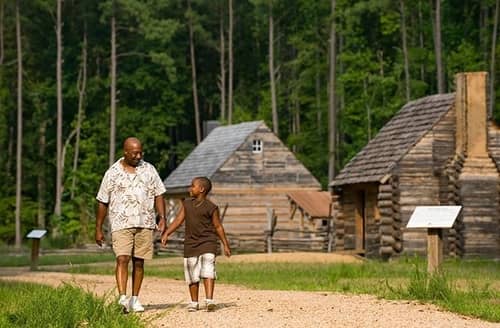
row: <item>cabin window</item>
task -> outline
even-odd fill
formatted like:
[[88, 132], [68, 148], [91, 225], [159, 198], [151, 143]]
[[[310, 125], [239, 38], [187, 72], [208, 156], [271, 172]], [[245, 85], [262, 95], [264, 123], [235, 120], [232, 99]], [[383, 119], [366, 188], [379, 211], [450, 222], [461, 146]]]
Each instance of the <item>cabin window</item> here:
[[263, 149], [263, 145], [262, 140], [258, 139], [254, 139], [252, 145], [252, 152], [255, 153], [261, 153]]

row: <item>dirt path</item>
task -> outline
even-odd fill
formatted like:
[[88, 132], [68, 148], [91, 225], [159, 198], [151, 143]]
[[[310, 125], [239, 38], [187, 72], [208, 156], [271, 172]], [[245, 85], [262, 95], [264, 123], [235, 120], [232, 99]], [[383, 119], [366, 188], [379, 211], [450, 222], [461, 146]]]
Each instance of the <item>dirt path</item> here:
[[[500, 327], [499, 323], [491, 323], [443, 311], [432, 305], [424, 305], [413, 302], [379, 300], [371, 296], [355, 296], [336, 293], [255, 290], [223, 284], [216, 284], [215, 294], [218, 307], [215, 312], [207, 312], [203, 310], [189, 314], [185, 309], [188, 294], [186, 285], [181, 281], [149, 277], [145, 277], [140, 297], [147, 311], [140, 315], [148, 327], [301, 327], [454, 327]], [[115, 295], [115, 282], [113, 276], [85, 275], [45, 272], [33, 272], [14, 270], [10, 272], [5, 271], [0, 275], [0, 279], [35, 282], [57, 286], [64, 282], [72, 283], [100, 295]], [[250, 256], [233, 257], [230, 261], [262, 261], [272, 259], [258, 254], [252, 260]], [[315, 261], [329, 261], [335, 259], [318, 255]], [[300, 256], [294, 254], [289, 257], [297, 260]], [[281, 260], [288, 255], [279, 255]], [[358, 261], [352, 257], [350, 261]], [[309, 260], [312, 255], [307, 254]]]

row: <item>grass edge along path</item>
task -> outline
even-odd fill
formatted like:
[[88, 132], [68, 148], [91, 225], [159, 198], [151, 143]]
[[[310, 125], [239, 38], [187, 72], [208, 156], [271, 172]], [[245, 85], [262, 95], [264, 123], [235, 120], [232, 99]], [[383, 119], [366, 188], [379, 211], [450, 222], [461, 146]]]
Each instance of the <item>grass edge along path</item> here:
[[[500, 263], [486, 260], [450, 260], [444, 263], [442, 273], [430, 276], [425, 270], [426, 262], [417, 258], [409, 258], [391, 262], [367, 261], [360, 264], [338, 263], [243, 263], [233, 263], [229, 260], [217, 264], [219, 282], [256, 289], [308, 291], [325, 291], [356, 294], [370, 294], [384, 299], [415, 300], [425, 303], [430, 303], [452, 312], [474, 317], [492, 322], [500, 322], [500, 287]], [[147, 270], [147, 275], [178, 280], [183, 280], [182, 265], [170, 264], [159, 265], [149, 264]], [[95, 266], [83, 265], [73, 267], [69, 272], [76, 273], [103, 274], [113, 274], [114, 266]]]
[[106, 301], [106, 296], [99, 297], [70, 284], [64, 284], [56, 288], [38, 284], [7, 281], [0, 281], [0, 327], [31, 327], [35, 328], [44, 327], [113, 327], [121, 327], [128, 328], [145, 327], [136, 315], [122, 315], [122, 310], [117, 304]]

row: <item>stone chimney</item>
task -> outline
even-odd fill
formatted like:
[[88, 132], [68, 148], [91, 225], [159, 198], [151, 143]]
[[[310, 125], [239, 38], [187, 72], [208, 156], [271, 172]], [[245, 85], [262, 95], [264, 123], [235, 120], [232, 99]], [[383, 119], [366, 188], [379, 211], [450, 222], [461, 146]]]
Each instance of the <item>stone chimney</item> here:
[[495, 254], [498, 250], [497, 242], [498, 228], [499, 202], [498, 181], [499, 175], [495, 163], [488, 153], [487, 96], [487, 73], [483, 72], [473, 72], [456, 74], [456, 98], [455, 102], [456, 118], [456, 153], [464, 157], [463, 167], [459, 173], [459, 194], [460, 202], [463, 207], [460, 225], [463, 240], [464, 254], [468, 256], [485, 255], [485, 253]]

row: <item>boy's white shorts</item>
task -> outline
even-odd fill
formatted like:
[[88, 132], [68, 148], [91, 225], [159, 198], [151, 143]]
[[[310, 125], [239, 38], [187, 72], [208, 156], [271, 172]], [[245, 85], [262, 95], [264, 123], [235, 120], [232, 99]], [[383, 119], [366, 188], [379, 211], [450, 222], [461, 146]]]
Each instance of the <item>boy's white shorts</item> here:
[[185, 279], [188, 284], [198, 283], [201, 278], [216, 279], [215, 262], [215, 254], [211, 253], [206, 253], [196, 257], [192, 257], [184, 258], [184, 271]]

